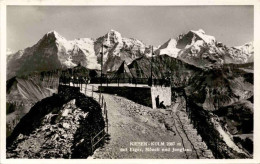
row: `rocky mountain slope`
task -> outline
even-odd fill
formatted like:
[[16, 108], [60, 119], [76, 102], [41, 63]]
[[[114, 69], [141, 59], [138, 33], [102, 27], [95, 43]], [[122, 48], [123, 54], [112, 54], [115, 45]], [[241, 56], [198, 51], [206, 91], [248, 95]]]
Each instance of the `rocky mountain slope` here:
[[203, 71], [202, 69], [186, 63], [176, 58], [171, 57], [167, 55], [161, 55], [153, 57], [153, 59], [144, 56], [133, 61], [129, 66], [129, 68], [133, 76], [137, 78], [150, 78], [151, 74], [151, 60], [153, 60], [152, 65], [152, 70], [153, 78], [155, 79], [170, 78], [172, 82], [172, 86], [178, 87], [183, 86], [181, 87], [186, 86], [192, 81], [193, 77], [197, 76]]
[[[226, 64], [216, 65], [210, 68], [204, 67], [200, 68], [192, 64], [188, 64], [181, 59], [171, 57], [167, 55], [160, 55], [153, 58], [153, 78], [162, 78], [167, 76], [171, 78], [172, 89], [173, 93], [178, 89], [183, 88], [187, 98], [195, 104], [202, 110], [214, 114], [222, 128], [229, 134], [230, 139], [240, 145], [239, 147], [250, 154], [252, 154], [253, 150], [253, 115], [254, 111], [253, 107], [254, 83], [254, 63], [236, 64]], [[133, 61], [129, 66], [130, 70], [135, 77], [142, 78], [149, 78], [151, 71], [151, 58], [143, 57]], [[194, 105], [189, 107], [194, 109]]]
[[[171, 79], [172, 87], [182, 87], [186, 88], [187, 94], [192, 96], [195, 102], [201, 105], [204, 109], [211, 110], [216, 110], [222, 106], [226, 106], [238, 101], [250, 99], [253, 95], [253, 63], [248, 63], [243, 65], [239, 64], [232, 65], [228, 64], [223, 65], [219, 68], [209, 69], [204, 69], [188, 64], [182, 60], [177, 58], [173, 58], [167, 55], [161, 55], [153, 57], [153, 78], [158, 79], [167, 77]], [[133, 76], [139, 78], [149, 78], [151, 75], [151, 58], [143, 57], [135, 60], [128, 66]]]
[[186, 88], [187, 94], [193, 97], [194, 102], [201, 105], [205, 109], [213, 111], [219, 109], [220, 107], [229, 105], [241, 100], [245, 100], [250, 99], [253, 95], [254, 91], [253, 90], [253, 73], [249, 73], [243, 70], [239, 70], [241, 66], [238, 65], [238, 68], [234, 68], [227, 65], [219, 69], [215, 69], [206, 71], [201, 74], [193, 79], [193, 83]]
[[6, 90], [7, 88], [6, 103], [7, 107], [6, 111], [7, 117], [7, 136], [9, 136], [13, 129], [24, 115], [30, 110], [30, 108], [38, 102], [47, 97], [49, 97], [58, 92], [59, 81], [63, 78], [70, 78], [73, 76], [79, 76], [86, 77], [85, 80], [89, 78], [89, 73], [91, 76], [91, 70], [79, 65], [72, 68], [61, 70], [57, 70], [38, 72], [18, 77], [17, 76], [12, 78], [7, 81]]
[[11, 136], [7, 137], [7, 158], [86, 158], [91, 154], [90, 137], [93, 136], [101, 130], [104, 126], [104, 122], [101, 109], [99, 104], [91, 98], [88, 98], [84, 95], [80, 93], [79, 88], [74, 88], [66, 86], [59, 86], [59, 93], [44, 99], [35, 104], [28, 113], [21, 120], [14, 130]]
[[57, 93], [58, 91], [59, 80], [60, 72], [56, 70], [53, 71], [49, 71], [38, 73], [32, 73], [26, 76], [20, 77], [14, 77], [10, 79], [6, 82], [6, 103], [7, 107], [6, 111], [7, 117], [6, 116], [7, 126], [7, 136], [9, 136], [13, 129], [24, 115], [28, 112], [33, 105], [39, 101], [47, 97], [52, 96], [53, 93]]

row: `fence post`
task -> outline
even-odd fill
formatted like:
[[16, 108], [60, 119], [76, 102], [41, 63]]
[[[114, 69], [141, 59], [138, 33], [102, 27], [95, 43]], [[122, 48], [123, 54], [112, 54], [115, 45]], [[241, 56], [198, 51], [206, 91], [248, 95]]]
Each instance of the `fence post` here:
[[104, 102], [104, 115], [106, 111], [106, 102]]
[[105, 111], [106, 119], [106, 123], [107, 133], [108, 135], [108, 123], [107, 110], [105, 110], [106, 112]]
[[106, 119], [106, 122], [107, 126], [106, 124], [107, 131], [107, 135], [108, 133], [108, 119]]

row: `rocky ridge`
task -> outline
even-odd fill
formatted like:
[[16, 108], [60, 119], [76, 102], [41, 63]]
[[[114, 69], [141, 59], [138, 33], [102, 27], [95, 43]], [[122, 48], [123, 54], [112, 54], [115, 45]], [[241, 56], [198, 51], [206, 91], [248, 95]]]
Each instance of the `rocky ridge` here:
[[[103, 119], [101, 107], [96, 101], [91, 98], [85, 96], [84, 94], [80, 93], [80, 89], [76, 87], [63, 86], [59, 86], [59, 93], [44, 99], [34, 105], [26, 115], [21, 120], [7, 139], [7, 158], [86, 158], [92, 154], [91, 142], [91, 138], [104, 128], [105, 124]], [[102, 144], [101, 142], [96, 147]]]
[[17, 125], [20, 120], [30, 109], [32, 107], [39, 101], [47, 97], [52, 96], [52, 94], [56, 93], [58, 92], [59, 78], [59, 74], [61, 74], [57, 71], [46, 71], [48, 72], [43, 72], [39, 73], [31, 74], [25, 77], [15, 77], [8, 80], [6, 89], [7, 91], [6, 99], [7, 107], [7, 115], [6, 119], [7, 123], [7, 136], [9, 136], [12, 131], [16, 125]]
[[[67, 104], [63, 105], [62, 109], [59, 113], [55, 114], [51, 113], [47, 114], [42, 121], [40, 127], [34, 130], [30, 135], [26, 135], [20, 134], [14, 142], [15, 147], [13, 150], [10, 147], [7, 154], [7, 158], [13, 158], [11, 157], [20, 158], [71, 158], [73, 150], [72, 145], [73, 147], [74, 136], [73, 136], [76, 132], [80, 125], [80, 120], [85, 119], [89, 114], [83, 111], [75, 105], [75, 99], [67, 103]], [[85, 140], [82, 138], [77, 145]]]

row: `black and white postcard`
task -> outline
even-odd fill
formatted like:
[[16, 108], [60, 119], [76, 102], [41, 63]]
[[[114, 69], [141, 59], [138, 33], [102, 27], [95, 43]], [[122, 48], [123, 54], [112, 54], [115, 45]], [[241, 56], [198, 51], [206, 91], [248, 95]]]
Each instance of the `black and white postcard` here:
[[55, 3], [38, 1], [33, 2], [5, 1], [1, 5], [1, 70], [1, 131], [1, 163], [8, 163], [16, 161], [53, 162], [85, 163], [99, 161], [116, 163], [118, 158], [126, 162], [131, 158], [140, 163], [142, 158], [152, 162], [156, 159], [169, 159], [165, 163], [180, 162], [216, 162], [221, 159], [232, 159], [234, 164], [242, 161], [257, 163], [257, 145], [259, 125], [257, 125], [257, 103], [259, 96], [256, 91], [257, 83], [254, 76], [257, 71], [257, 54], [259, 38], [255, 37], [257, 33], [257, 22], [259, 2], [245, 3], [234, 2], [217, 4], [168, 4], [156, 2], [119, 4], [107, 1], [98, 3], [87, 1], [77, 4], [77, 2]]

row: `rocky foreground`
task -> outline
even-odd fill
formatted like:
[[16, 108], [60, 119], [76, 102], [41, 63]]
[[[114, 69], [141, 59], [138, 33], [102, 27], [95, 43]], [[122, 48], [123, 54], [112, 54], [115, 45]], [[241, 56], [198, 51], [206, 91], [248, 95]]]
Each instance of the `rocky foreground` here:
[[[75, 99], [64, 105], [62, 110], [57, 114], [50, 113], [45, 116], [40, 127], [34, 130], [30, 135], [26, 135], [20, 134], [15, 141], [13, 145], [18, 145], [9, 153], [7, 153], [7, 157], [28, 158], [71, 158], [73, 150], [73, 145], [74, 135], [80, 126], [80, 120], [86, 118], [90, 114], [83, 111], [75, 105]], [[76, 145], [82, 143], [85, 139], [81, 139]]]
[[[60, 158], [86, 158], [92, 153], [91, 149], [90, 138], [104, 127], [104, 122], [99, 104], [91, 98], [88, 98], [79, 92], [79, 88], [75, 88], [72, 90], [68, 87], [59, 87], [59, 94], [53, 97], [48, 98], [47, 102], [43, 100], [45, 102], [38, 102], [41, 104], [31, 109], [27, 115], [21, 119], [21, 121], [14, 130], [11, 136], [7, 140], [7, 158]], [[61, 102], [67, 102], [59, 106], [52, 106], [51, 100], [55, 105], [60, 104], [53, 100], [58, 100], [58, 95]], [[33, 114], [38, 111], [38, 115]], [[30, 115], [34, 115], [32, 119]]]

